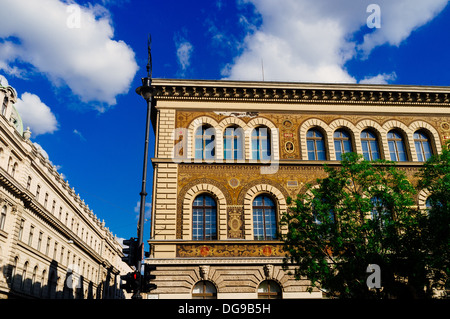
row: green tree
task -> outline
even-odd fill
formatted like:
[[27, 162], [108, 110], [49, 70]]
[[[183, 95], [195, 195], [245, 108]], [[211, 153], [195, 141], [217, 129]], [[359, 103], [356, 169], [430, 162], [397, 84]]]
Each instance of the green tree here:
[[[405, 296], [425, 297], [430, 296], [429, 271], [426, 265], [427, 252], [424, 248], [421, 230], [426, 219], [426, 214], [418, 209], [414, 199], [415, 189], [404, 173], [396, 167], [394, 163], [382, 160], [371, 162], [354, 153], [348, 153], [343, 156], [340, 167], [324, 167], [329, 177], [317, 180], [317, 186], [309, 185], [305, 194], [299, 194], [295, 200], [288, 199], [290, 207], [282, 219], [288, 230], [286, 235], [282, 237], [287, 253], [284, 264], [285, 270], [294, 268], [293, 275], [298, 279], [307, 277], [313, 286], [325, 292], [327, 296], [337, 298], [399, 298]], [[367, 279], [370, 274], [365, 271], [370, 264], [379, 265], [381, 272], [381, 289], [368, 289]]]
[[447, 142], [444, 146], [441, 154], [434, 156], [425, 163], [419, 174], [419, 178], [418, 188], [428, 190], [430, 194], [427, 200], [427, 217], [424, 231], [425, 244], [429, 253], [428, 256], [428, 264], [433, 279], [432, 286], [437, 289], [441, 289], [450, 290], [450, 148], [450, 142]]

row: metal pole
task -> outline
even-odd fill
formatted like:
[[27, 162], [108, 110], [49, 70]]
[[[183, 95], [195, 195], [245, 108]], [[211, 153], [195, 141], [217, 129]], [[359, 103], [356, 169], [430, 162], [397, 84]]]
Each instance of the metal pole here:
[[[152, 92], [151, 83], [151, 78], [147, 77], [142, 79], [143, 85], [136, 91], [146, 100], [147, 104], [147, 113], [146, 124], [145, 137], [144, 154], [143, 169], [142, 182], [142, 186], [140, 194], [141, 198], [140, 203], [140, 212], [138, 225], [137, 230], [139, 253], [140, 258], [139, 258], [135, 269], [139, 272], [141, 271], [143, 254], [143, 232], [145, 216], [145, 202], [147, 193], [146, 190], [147, 168], [148, 158], [148, 152], [149, 136], [151, 117]], [[132, 298], [135, 299], [142, 299], [139, 288], [134, 294]]]
[[[142, 96], [146, 100], [147, 104], [146, 130], [145, 133], [144, 158], [143, 164], [142, 187], [140, 194], [141, 198], [140, 203], [140, 212], [138, 225], [137, 229], [139, 253], [138, 256], [140, 257], [137, 262], [136, 269], [139, 273], [141, 272], [142, 262], [143, 257], [144, 257], [143, 232], [145, 216], [145, 201], [147, 193], [146, 188], [147, 170], [148, 154], [149, 134], [151, 118], [152, 94], [152, 88], [151, 84], [152, 80], [152, 69], [151, 46], [151, 35], [149, 34], [147, 43], [148, 49], [147, 78], [142, 78], [142, 86], [136, 89], [136, 93]], [[132, 297], [134, 299], [142, 299], [139, 288], [134, 293]], [[142, 283], [142, 275], [140, 278], [139, 287], [141, 287]]]

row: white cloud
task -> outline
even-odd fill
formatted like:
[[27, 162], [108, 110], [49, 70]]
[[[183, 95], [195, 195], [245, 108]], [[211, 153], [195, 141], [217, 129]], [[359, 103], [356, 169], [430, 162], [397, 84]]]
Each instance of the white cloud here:
[[81, 132], [79, 132], [76, 128], [75, 130], [74, 128], [73, 133], [79, 137], [82, 141], [86, 141], [85, 137], [83, 136]]
[[[262, 21], [261, 25], [248, 25], [248, 35], [244, 40], [242, 53], [229, 65], [223, 71], [223, 75], [229, 79], [244, 80], [259, 80], [263, 79], [262, 68], [263, 61], [265, 80], [317, 82], [348, 82], [353, 83], [358, 81], [345, 69], [346, 62], [356, 57], [367, 57], [373, 48], [383, 44], [398, 45], [411, 34], [411, 32], [432, 19], [444, 8], [449, 0], [432, 0], [428, 1], [414, 0], [380, 0], [376, 2], [381, 10], [381, 28], [371, 30], [366, 24], [371, 13], [366, 11], [368, 5], [374, 1], [368, 0], [357, 1], [351, 0], [281, 0], [277, 1], [265, 0], [243, 0], [247, 3], [253, 4]], [[357, 43], [353, 37], [356, 32], [367, 32], [362, 43]], [[379, 80], [392, 78], [380, 76]], [[243, 19], [244, 23], [248, 23], [248, 19]]]
[[396, 74], [394, 71], [393, 73], [387, 74], [386, 73], [375, 75], [377, 76], [368, 76], [363, 79], [359, 81], [359, 83], [364, 84], [387, 84], [391, 81], [395, 80], [396, 78]]
[[47, 133], [52, 133], [58, 129], [58, 123], [56, 118], [49, 107], [44, 103], [40, 99], [37, 95], [31, 93], [25, 92], [21, 96], [16, 102], [15, 107], [21, 116], [24, 127], [28, 127], [29, 126], [32, 132], [35, 136]]
[[370, 51], [377, 46], [387, 43], [394, 46], [398, 46], [416, 29], [430, 21], [442, 11], [448, 3], [448, 0], [429, 0], [425, 1], [415, 0], [406, 0], [390, 1], [380, 1], [381, 13], [381, 27], [374, 32], [364, 36], [364, 42], [358, 48], [365, 55], [370, 54]]
[[135, 59], [134, 53], [130, 47], [122, 41], [113, 40], [114, 31], [111, 22], [108, 10], [98, 5], [86, 7], [80, 7], [70, 0], [66, 2], [55, 0], [3, 0], [1, 6], [7, 10], [0, 10], [0, 36], [3, 40], [0, 44], [0, 69], [11, 75], [23, 77], [29, 68], [24, 69], [24, 65], [31, 65], [34, 71], [46, 75], [55, 86], [67, 85], [83, 102], [97, 102], [109, 105], [115, 105], [117, 95], [128, 92], [132, 80], [138, 68]]
[[177, 50], [176, 52], [179, 65], [180, 65], [182, 72], [180, 73], [184, 74], [187, 69], [190, 65], [190, 61], [192, 53], [194, 49], [193, 45], [189, 42], [186, 40], [182, 38], [176, 38], [175, 41], [176, 46]]

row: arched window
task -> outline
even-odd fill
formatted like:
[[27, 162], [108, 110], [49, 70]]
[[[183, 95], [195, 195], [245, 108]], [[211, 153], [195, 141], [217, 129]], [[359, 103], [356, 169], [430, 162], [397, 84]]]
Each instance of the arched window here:
[[334, 143], [336, 156], [336, 160], [341, 160], [342, 158], [342, 154], [352, 152], [352, 144], [350, 135], [347, 131], [342, 129], [339, 129], [334, 132]]
[[399, 131], [395, 130], [390, 130], [387, 135], [390, 154], [390, 156], [392, 161], [407, 161], [407, 157], [406, 150], [403, 137], [401, 133]]
[[274, 281], [270, 280], [266, 280], [262, 282], [261, 282], [259, 286], [258, 287], [258, 299], [281, 299], [281, 289], [279, 285]]
[[201, 125], [195, 132], [195, 159], [215, 159], [215, 132], [214, 128], [208, 125]]
[[257, 240], [269, 240], [276, 239], [276, 232], [277, 228], [276, 217], [276, 209], [275, 205], [273, 201], [269, 196], [265, 195], [259, 195], [254, 199], [253, 204], [253, 217], [254, 239]]
[[252, 159], [259, 160], [269, 160], [271, 157], [271, 143], [270, 132], [269, 128], [264, 126], [256, 127], [252, 132], [251, 136], [252, 154]]
[[207, 281], [200, 281], [193, 287], [192, 294], [192, 299], [216, 299], [217, 297], [217, 290], [215, 286], [211, 282]]
[[243, 129], [237, 126], [232, 126], [226, 128], [223, 135], [224, 137], [223, 143], [224, 147], [224, 159], [243, 159]]
[[192, 217], [193, 229], [192, 227], [193, 240], [213, 240], [217, 239], [217, 212], [216, 203], [214, 199], [210, 196], [205, 194], [201, 194], [194, 199], [192, 213]]
[[365, 159], [369, 161], [376, 160], [380, 159], [379, 145], [377, 137], [375, 133], [370, 130], [365, 130], [361, 132], [361, 140], [363, 155]]
[[413, 136], [417, 155], [418, 161], [423, 162], [427, 161], [432, 155], [432, 152], [430, 140], [428, 136], [424, 131], [420, 130], [415, 132]]
[[318, 129], [311, 129], [307, 132], [306, 136], [308, 156], [308, 160], [326, 160], [325, 145], [325, 143], [323, 135]]

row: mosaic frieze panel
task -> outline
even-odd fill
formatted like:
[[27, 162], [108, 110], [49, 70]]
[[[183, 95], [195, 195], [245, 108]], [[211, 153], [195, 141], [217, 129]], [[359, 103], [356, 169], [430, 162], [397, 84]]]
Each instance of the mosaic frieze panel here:
[[282, 244], [213, 244], [209, 245], [201, 244], [178, 244], [176, 250], [176, 256], [179, 257], [284, 257], [285, 255]]

